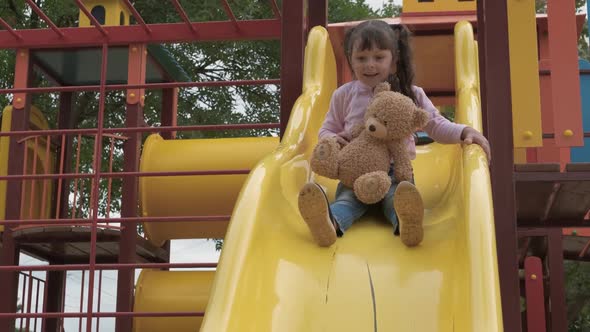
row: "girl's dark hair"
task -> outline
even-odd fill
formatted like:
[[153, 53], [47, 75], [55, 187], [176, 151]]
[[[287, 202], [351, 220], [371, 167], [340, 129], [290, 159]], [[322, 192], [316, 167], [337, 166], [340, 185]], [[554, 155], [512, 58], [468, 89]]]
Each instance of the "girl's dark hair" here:
[[381, 49], [390, 49], [394, 60], [397, 60], [396, 74], [388, 76], [388, 81], [391, 86], [392, 90], [399, 92], [409, 97], [416, 102], [416, 97], [412, 89], [414, 77], [414, 68], [412, 58], [412, 51], [410, 45], [411, 32], [403, 25], [390, 25], [383, 21], [379, 20], [369, 20], [363, 22], [347, 31], [344, 40], [344, 49], [350, 67], [353, 48], [357, 44], [360, 50], [370, 49], [374, 47]]

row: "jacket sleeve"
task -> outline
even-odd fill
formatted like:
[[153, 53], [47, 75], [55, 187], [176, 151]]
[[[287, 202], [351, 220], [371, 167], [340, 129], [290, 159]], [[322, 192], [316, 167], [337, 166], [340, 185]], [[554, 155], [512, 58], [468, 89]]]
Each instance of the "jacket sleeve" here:
[[327, 113], [323, 123], [319, 131], [319, 139], [326, 137], [336, 136], [344, 130], [345, 118], [344, 111], [344, 101], [345, 95], [341, 89], [337, 89], [333, 94], [330, 103], [329, 109]]
[[441, 143], [452, 144], [461, 142], [461, 134], [466, 125], [453, 123], [441, 115], [439, 111], [434, 106], [430, 99], [426, 95], [423, 89], [416, 87], [415, 92], [417, 100], [418, 106], [425, 110], [430, 114], [430, 118], [426, 125], [422, 128], [434, 141]]

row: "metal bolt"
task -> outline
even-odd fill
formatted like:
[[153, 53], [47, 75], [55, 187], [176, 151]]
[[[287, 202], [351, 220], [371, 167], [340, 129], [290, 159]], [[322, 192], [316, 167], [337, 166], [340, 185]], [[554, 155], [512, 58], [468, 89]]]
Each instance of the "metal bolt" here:
[[564, 131], [563, 134], [566, 137], [571, 137], [575, 134], [574, 133], [572, 130], [568, 129]]

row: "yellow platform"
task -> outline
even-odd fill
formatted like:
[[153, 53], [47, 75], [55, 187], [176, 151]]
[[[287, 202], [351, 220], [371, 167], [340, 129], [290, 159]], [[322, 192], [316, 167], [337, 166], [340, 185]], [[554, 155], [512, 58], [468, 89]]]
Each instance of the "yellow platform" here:
[[[305, 53], [304, 90], [293, 109], [285, 136], [278, 149], [261, 161], [250, 173], [238, 198], [226, 236], [219, 266], [212, 285], [205, 282], [191, 288], [164, 287], [173, 283], [173, 272], [161, 272], [148, 283], [139, 282], [142, 292], [152, 292], [165, 303], [171, 298], [176, 299], [175, 311], [199, 311], [192, 299], [207, 290], [211, 291], [201, 332], [226, 332], [405, 331], [435, 331], [494, 332], [502, 330], [502, 322], [490, 185], [487, 161], [480, 147], [435, 144], [419, 147], [415, 163], [416, 183], [423, 195], [426, 207], [424, 242], [418, 248], [406, 248], [378, 214], [369, 214], [357, 223], [329, 249], [316, 246], [297, 209], [297, 194], [303, 184], [313, 178], [325, 186], [333, 199], [335, 181], [314, 178], [309, 166], [309, 156], [317, 140], [317, 133], [327, 110], [330, 97], [336, 86], [335, 61], [326, 29], [315, 27], [309, 35]], [[477, 51], [471, 26], [463, 21], [455, 30], [457, 98], [457, 120], [481, 129]], [[159, 331], [195, 331], [198, 327], [194, 320], [162, 318], [167, 324]], [[142, 305], [143, 297], [137, 297], [135, 309], [145, 311], [162, 311], [162, 306]], [[193, 198], [187, 195], [183, 201], [189, 205]]]

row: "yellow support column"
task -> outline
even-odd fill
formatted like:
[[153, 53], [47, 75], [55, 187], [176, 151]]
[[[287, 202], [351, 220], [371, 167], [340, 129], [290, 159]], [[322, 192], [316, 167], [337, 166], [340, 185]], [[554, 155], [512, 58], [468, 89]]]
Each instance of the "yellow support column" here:
[[535, 9], [535, 0], [507, 0], [509, 37], [509, 46], [510, 62], [514, 144], [515, 148], [534, 147], [542, 146], [539, 70], [537, 52], [537, 39]]

